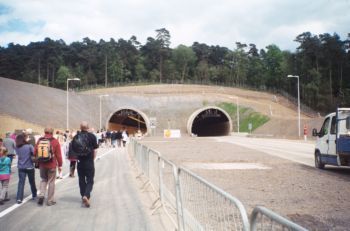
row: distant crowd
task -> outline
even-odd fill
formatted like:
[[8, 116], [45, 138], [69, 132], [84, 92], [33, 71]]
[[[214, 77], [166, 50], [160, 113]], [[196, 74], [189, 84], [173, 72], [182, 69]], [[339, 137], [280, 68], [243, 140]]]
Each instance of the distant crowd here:
[[[62, 167], [69, 159], [69, 176], [74, 178], [76, 168], [78, 172], [80, 193], [83, 205], [90, 208], [90, 196], [93, 186], [93, 181], [95, 170], [94, 165], [94, 161], [96, 157], [96, 151], [98, 147], [115, 148], [124, 148], [129, 141], [129, 133], [125, 127], [119, 130], [112, 131], [103, 129], [95, 132], [91, 130], [86, 122], [82, 122], [79, 131], [55, 131], [51, 127], [44, 128], [44, 135], [33, 134], [32, 129], [28, 129], [14, 132], [7, 132], [4, 138], [0, 138], [0, 206], [10, 199], [8, 188], [11, 176], [13, 172], [11, 169], [13, 160], [17, 157], [18, 183], [16, 198], [16, 203], [21, 204], [23, 200], [25, 180], [28, 175], [32, 196], [32, 200], [36, 200], [39, 205], [43, 205], [47, 190], [47, 205], [50, 206], [57, 203], [54, 197], [55, 179], [63, 179]], [[39, 191], [37, 189], [35, 181], [35, 169], [38, 169], [41, 179]]]

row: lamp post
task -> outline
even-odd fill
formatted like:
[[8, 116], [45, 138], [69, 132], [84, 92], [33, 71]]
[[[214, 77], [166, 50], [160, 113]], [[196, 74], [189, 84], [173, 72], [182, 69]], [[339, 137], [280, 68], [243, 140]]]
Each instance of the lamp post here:
[[105, 94], [107, 95], [99, 95], [100, 102], [99, 100], [100, 104], [99, 107], [100, 105], [100, 132], [102, 128], [102, 97], [107, 97], [110, 95]]
[[298, 93], [297, 91], [298, 95], [298, 135], [300, 138], [300, 121], [301, 123], [300, 118], [300, 95], [299, 80], [299, 76], [295, 75], [289, 75], [286, 77], [291, 78], [297, 78], [297, 83]]
[[238, 97], [236, 97], [231, 96], [228, 98], [234, 99], [235, 97], [236, 100], [237, 114], [237, 132], [240, 133], [240, 126], [239, 119], [240, 121], [239, 114], [239, 104]]
[[69, 81], [80, 81], [80, 79], [78, 78], [67, 78], [67, 103], [66, 107], [67, 105], [66, 112], [67, 116], [66, 121], [67, 122], [66, 127], [68, 131], [69, 129], [69, 90], [68, 85], [69, 87]]

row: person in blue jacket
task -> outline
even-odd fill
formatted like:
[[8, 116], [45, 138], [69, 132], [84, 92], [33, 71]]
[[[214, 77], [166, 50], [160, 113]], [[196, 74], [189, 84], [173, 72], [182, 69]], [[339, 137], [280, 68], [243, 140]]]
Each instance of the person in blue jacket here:
[[4, 201], [8, 201], [9, 199], [7, 198], [8, 192], [8, 187], [10, 178], [11, 160], [8, 156], [7, 158], [7, 149], [4, 147], [0, 147], [0, 187], [1, 185], [0, 192], [0, 205], [4, 205]]
[[34, 201], [37, 196], [37, 190], [35, 182], [35, 168], [33, 160], [34, 154], [34, 147], [26, 142], [24, 134], [19, 134], [16, 138], [16, 151], [18, 158], [18, 174], [19, 178], [17, 194], [17, 199], [16, 199], [18, 204], [21, 204], [23, 200], [24, 188], [26, 176], [28, 176], [30, 186], [32, 194], [32, 198]]

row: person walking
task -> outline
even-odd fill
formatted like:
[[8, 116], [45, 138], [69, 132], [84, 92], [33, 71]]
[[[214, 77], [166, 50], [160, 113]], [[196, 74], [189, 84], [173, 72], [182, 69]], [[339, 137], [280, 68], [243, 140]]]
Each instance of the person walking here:
[[82, 203], [87, 207], [90, 207], [90, 201], [91, 193], [93, 188], [95, 171], [94, 162], [97, 152], [98, 145], [96, 139], [95, 135], [89, 132], [89, 126], [87, 122], [83, 121], [80, 125], [81, 131], [73, 138], [72, 143], [72, 150], [76, 155], [78, 160], [77, 169], [78, 173], [79, 181], [80, 194], [82, 199]]
[[[38, 205], [43, 205], [47, 188], [48, 188], [47, 203], [48, 206], [55, 205], [56, 203], [54, 196], [55, 190], [56, 168], [58, 167], [59, 171], [62, 171], [62, 161], [61, 148], [59, 142], [53, 136], [53, 128], [48, 127], [44, 129], [44, 136], [39, 139], [35, 147], [34, 151], [35, 155], [38, 159], [41, 180], [40, 187], [40, 193], [38, 197]], [[50, 156], [49, 160], [44, 161], [39, 159], [39, 157], [47, 145], [49, 151], [44, 151], [44, 153], [50, 152]], [[40, 150], [37, 149], [40, 145]]]
[[27, 143], [32, 145], [34, 147], [36, 143], [35, 140], [35, 136], [34, 138], [33, 132], [31, 128], [29, 128], [24, 131], [25, 139]]
[[67, 157], [70, 162], [70, 170], [69, 177], [74, 177], [75, 175], [75, 171], [76, 167], [77, 157], [73, 151], [72, 150], [72, 140], [73, 136], [74, 135], [70, 134], [67, 139], [68, 148], [67, 149]]
[[19, 180], [18, 183], [17, 195], [16, 200], [18, 204], [21, 204], [23, 200], [24, 189], [26, 176], [28, 176], [32, 194], [32, 199], [34, 200], [37, 196], [37, 190], [35, 182], [35, 170], [33, 161], [34, 155], [34, 149], [32, 145], [27, 143], [26, 141], [26, 137], [24, 134], [20, 134], [16, 136], [16, 152], [18, 157], [18, 161], [17, 163]]
[[[61, 135], [61, 132], [57, 130], [55, 135], [52, 136], [59, 142], [61, 150], [61, 153], [65, 153], [64, 150], [64, 138], [62, 133]], [[60, 168], [57, 168], [56, 177], [56, 179], [63, 179], [63, 175], [62, 168], [60, 171]], [[62, 166], [66, 163], [64, 163], [65, 158], [62, 158]]]
[[118, 148], [122, 147], [121, 146], [122, 138], [122, 131], [120, 130], [118, 130], [116, 134], [117, 144]]
[[129, 136], [128, 131], [124, 128], [126, 127], [123, 128], [122, 137], [123, 147], [125, 147], [127, 142], [129, 141]]
[[10, 137], [11, 135], [11, 133], [9, 132], [6, 133], [6, 138], [3, 139], [3, 145], [7, 150], [7, 157], [9, 157], [11, 161], [11, 165], [12, 164], [13, 158], [14, 158], [16, 154], [15, 150], [16, 146], [15, 141]]
[[10, 200], [7, 198], [8, 193], [8, 189], [10, 177], [11, 161], [9, 157], [7, 157], [7, 150], [5, 147], [1, 146], [0, 147], [0, 187], [1, 185], [0, 192], [0, 205], [3, 205], [5, 201], [6, 201]]

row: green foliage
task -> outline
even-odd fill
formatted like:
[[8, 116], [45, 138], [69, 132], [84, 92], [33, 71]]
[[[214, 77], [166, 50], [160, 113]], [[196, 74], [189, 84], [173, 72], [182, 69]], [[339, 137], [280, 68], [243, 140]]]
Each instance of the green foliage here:
[[62, 40], [53, 40], [47, 37], [43, 41], [33, 42], [25, 46], [11, 43], [6, 47], [0, 47], [0, 76], [13, 79], [46, 85], [65, 89], [65, 79], [70, 75], [81, 79], [80, 85], [82, 88], [97, 84], [104, 86], [107, 79], [107, 85], [114, 85], [131, 82], [169, 82], [186, 83], [192, 81], [204, 84], [218, 84], [228, 86], [252, 88], [290, 94], [297, 98], [297, 80], [285, 77], [290, 74], [299, 75], [301, 102], [320, 111], [330, 111], [338, 105], [343, 106], [349, 106], [350, 79], [350, 33], [344, 41], [336, 34], [325, 33], [318, 35], [306, 32], [296, 36], [295, 40], [299, 45], [295, 52], [283, 51], [276, 45], [272, 44], [260, 50], [252, 43], [248, 44], [233, 41], [236, 47], [231, 50], [225, 47], [195, 42], [190, 46], [180, 45], [174, 49], [170, 48], [171, 40], [170, 32], [165, 28], [155, 30], [155, 36], [147, 38], [146, 44], [141, 44], [134, 35], [127, 40], [121, 38], [115, 41], [112, 37], [109, 41], [101, 40], [97, 42], [87, 37], [80, 41], [67, 44]]
[[[256, 112], [250, 108], [242, 107], [240, 105], [239, 110], [240, 128], [240, 132], [250, 132], [248, 128], [248, 124], [251, 123], [252, 125], [252, 131], [269, 121], [269, 117], [268, 117], [257, 112]], [[217, 103], [217, 106], [221, 108], [227, 112], [230, 116], [233, 122], [233, 126], [235, 131], [237, 131], [237, 105], [232, 103], [224, 102], [219, 102], [221, 103]]]
[[64, 88], [66, 85], [67, 84], [67, 80], [71, 75], [69, 68], [65, 66], [60, 66], [60, 67], [57, 72], [56, 85], [62, 88]]
[[196, 61], [196, 56], [192, 48], [184, 46], [185, 45], [180, 45], [172, 51], [172, 59], [176, 67], [178, 72], [181, 73], [181, 82], [184, 82], [185, 78], [188, 74], [190, 69], [192, 68]]
[[248, 124], [251, 123], [252, 125], [252, 131], [253, 131], [264, 124], [269, 121], [269, 117], [266, 116], [256, 112], [252, 112], [245, 116], [243, 118], [241, 122], [240, 120], [240, 132], [250, 132], [248, 128]]

